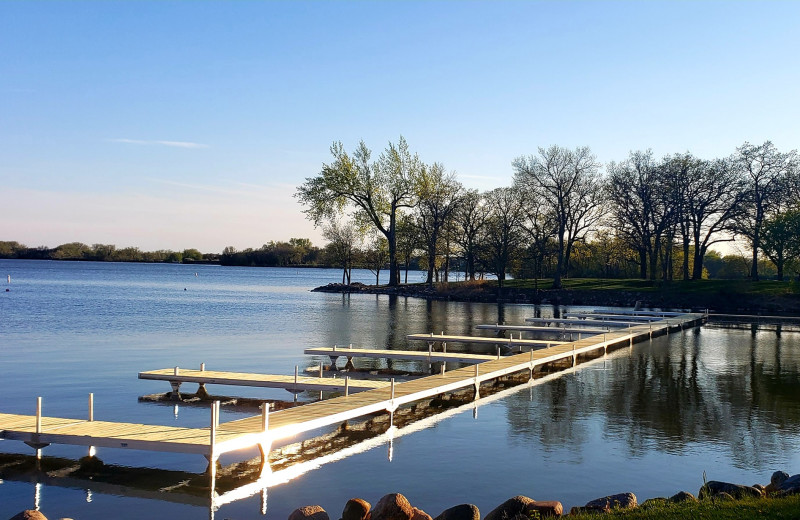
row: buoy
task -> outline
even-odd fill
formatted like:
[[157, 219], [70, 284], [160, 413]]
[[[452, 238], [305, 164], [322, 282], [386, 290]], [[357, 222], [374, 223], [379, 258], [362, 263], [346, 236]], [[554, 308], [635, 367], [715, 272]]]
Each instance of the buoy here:
[[185, 291], [188, 289], [184, 288], [184, 292]]
[[11, 279], [10, 275], [7, 275], [7, 280], [9, 284], [11, 283]]
[[196, 278], [198, 275], [198, 274], [196, 271], [194, 275], [195, 275]]

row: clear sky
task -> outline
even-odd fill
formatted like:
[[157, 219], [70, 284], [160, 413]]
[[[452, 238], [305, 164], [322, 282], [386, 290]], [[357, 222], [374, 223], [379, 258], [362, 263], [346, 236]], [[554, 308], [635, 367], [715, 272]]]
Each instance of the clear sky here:
[[572, 2], [386, 2], [255, 2], [167, 1], [91, 2], [1, 1], [0, 18], [0, 239], [53, 247], [68, 241], [136, 246], [145, 250], [197, 248], [204, 252], [219, 252], [228, 244], [240, 249], [303, 236], [323, 244], [292, 195], [297, 185], [319, 172], [333, 141], [341, 140], [349, 151], [362, 139], [377, 153], [402, 134], [424, 162], [442, 161], [467, 187], [485, 189], [511, 184], [511, 160], [547, 145], [590, 146], [601, 162], [624, 159], [630, 150], [652, 148], [658, 156], [688, 150], [703, 158], [726, 156], [745, 141], [760, 143], [770, 138], [782, 152], [797, 148], [800, 143], [800, 2]]

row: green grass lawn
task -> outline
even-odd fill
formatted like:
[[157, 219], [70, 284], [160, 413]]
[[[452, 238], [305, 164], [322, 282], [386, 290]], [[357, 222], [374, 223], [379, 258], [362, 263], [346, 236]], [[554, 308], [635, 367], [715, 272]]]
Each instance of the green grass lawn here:
[[684, 520], [717, 520], [782, 519], [790, 520], [800, 518], [800, 494], [784, 498], [774, 498], [748, 499], [732, 501], [714, 501], [706, 500], [699, 502], [687, 502], [676, 504], [669, 504], [647, 508], [643, 507], [627, 510], [619, 510], [606, 514], [598, 515], [582, 514], [569, 517], [574, 519], [601, 518], [624, 518], [628, 520], [663, 520], [667, 519]]
[[[671, 281], [667, 282], [636, 279], [610, 279], [581, 278], [562, 280], [562, 288], [572, 290], [605, 291], [665, 292], [676, 294], [721, 294], [740, 295], [753, 294], [767, 296], [780, 296], [800, 294], [800, 285], [792, 282], [780, 282], [773, 280], [764, 280], [756, 282], [748, 280], [723, 280]], [[528, 279], [506, 280], [504, 286], [508, 288], [527, 289], [534, 289], [535, 284], [534, 280]], [[552, 279], [543, 279], [538, 281], [538, 288], [547, 290], [552, 288]]]

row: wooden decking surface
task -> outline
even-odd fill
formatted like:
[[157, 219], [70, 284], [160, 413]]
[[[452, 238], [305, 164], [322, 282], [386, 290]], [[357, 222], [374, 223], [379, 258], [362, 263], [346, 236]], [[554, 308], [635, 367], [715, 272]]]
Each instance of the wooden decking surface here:
[[425, 341], [429, 343], [455, 343], [501, 345], [510, 346], [528, 346], [534, 348], [546, 347], [566, 343], [565, 341], [535, 340], [515, 338], [517, 339], [469, 336], [424, 334], [413, 334], [405, 336], [408, 341]]
[[[485, 359], [478, 365], [449, 371], [442, 374], [426, 377], [276, 412], [269, 414], [268, 431], [263, 431], [261, 415], [220, 424], [216, 430], [216, 442], [211, 445], [211, 428], [190, 428], [45, 417], [41, 417], [41, 433], [36, 433], [36, 416], [0, 414], [0, 438], [20, 440], [35, 443], [55, 443], [193, 453], [215, 457], [222, 453], [256, 445], [268, 445], [272, 441], [380, 411], [393, 411], [399, 406], [462, 388], [477, 387], [482, 382], [520, 371], [533, 370], [536, 366], [593, 352], [619, 343], [636, 342], [662, 330], [701, 322], [702, 314], [684, 314], [668, 320], [631, 326], [624, 329], [591, 336], [577, 341], [505, 357], [481, 356]], [[346, 356], [367, 352], [360, 349], [308, 349], [305, 353]], [[408, 352], [386, 350], [378, 351], [372, 353], [408, 355]], [[429, 352], [419, 352], [423, 359], [429, 359]]]
[[401, 350], [377, 349], [345, 348], [340, 347], [334, 348], [326, 347], [307, 348], [303, 352], [308, 355], [316, 355], [353, 358], [360, 357], [390, 359], [398, 359], [434, 362], [446, 362], [479, 363], [496, 358], [496, 356], [477, 354], [442, 352], [415, 351]]
[[390, 382], [386, 381], [363, 379], [350, 379], [347, 384], [345, 378], [315, 377], [282, 375], [203, 370], [180, 369], [178, 374], [174, 374], [174, 368], [142, 372], [138, 374], [139, 379], [168, 381], [169, 382], [214, 384], [271, 388], [281, 388], [293, 391], [344, 391], [346, 385], [350, 391], [358, 391], [369, 390], [388, 386]]
[[485, 330], [506, 331], [504, 330], [537, 333], [569, 333], [592, 334], [601, 334], [608, 331], [608, 329], [596, 328], [597, 329], [588, 328], [547, 326], [507, 325], [478, 324], [475, 328]]

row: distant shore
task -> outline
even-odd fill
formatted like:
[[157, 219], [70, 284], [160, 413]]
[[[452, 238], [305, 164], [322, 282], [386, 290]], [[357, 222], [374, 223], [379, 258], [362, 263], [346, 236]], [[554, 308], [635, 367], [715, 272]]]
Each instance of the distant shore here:
[[341, 293], [379, 294], [440, 300], [471, 302], [612, 306], [632, 307], [638, 304], [644, 308], [679, 309], [725, 313], [754, 314], [771, 314], [785, 316], [800, 316], [800, 294], [793, 285], [769, 281], [754, 282], [734, 280], [723, 280], [663, 283], [634, 280], [567, 280], [563, 289], [550, 289], [548, 283], [541, 282], [539, 288], [533, 287], [532, 280], [513, 280], [500, 289], [495, 281], [440, 283], [430, 287], [425, 284], [407, 284], [398, 286], [331, 283], [312, 290], [318, 292]]

